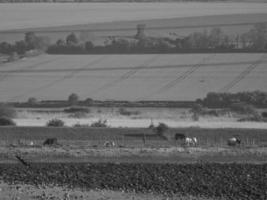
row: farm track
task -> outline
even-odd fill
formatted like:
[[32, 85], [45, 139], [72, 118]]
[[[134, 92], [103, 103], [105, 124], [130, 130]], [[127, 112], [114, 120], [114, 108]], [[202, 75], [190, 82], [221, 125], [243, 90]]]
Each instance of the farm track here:
[[266, 190], [267, 186], [267, 164], [261, 164], [256, 165], [252, 164], [217, 164], [213, 163], [185, 164], [142, 164], [122, 163], [120, 164], [102, 163], [41, 163], [41, 164], [35, 163], [29, 169], [18, 164], [0, 164], [0, 179], [9, 184], [27, 184], [36, 186], [43, 185], [54, 185], [63, 186], [71, 188], [101, 189], [118, 191], [122, 191], [164, 194], [171, 196], [176, 194], [185, 195], [189, 195], [197, 197], [217, 198], [221, 198], [229, 200], [241, 200], [245, 199], [252, 200], [265, 200], [267, 196]]

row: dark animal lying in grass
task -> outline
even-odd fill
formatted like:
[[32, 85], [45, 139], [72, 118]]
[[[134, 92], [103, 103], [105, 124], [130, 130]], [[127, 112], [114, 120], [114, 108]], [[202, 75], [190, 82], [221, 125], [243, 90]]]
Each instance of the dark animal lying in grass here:
[[230, 146], [234, 146], [242, 144], [241, 143], [241, 139], [237, 138], [238, 137], [233, 137], [228, 139], [228, 145]]
[[49, 138], [45, 140], [43, 144], [44, 145], [58, 145], [58, 143], [57, 138]]

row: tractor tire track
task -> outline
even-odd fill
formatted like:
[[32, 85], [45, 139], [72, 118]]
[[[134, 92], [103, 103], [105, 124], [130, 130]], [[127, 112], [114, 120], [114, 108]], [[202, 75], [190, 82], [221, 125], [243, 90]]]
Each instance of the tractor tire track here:
[[106, 90], [110, 88], [119, 83], [128, 79], [135, 74], [140, 70], [145, 69], [150, 67], [146, 66], [158, 59], [159, 56], [160, 58], [160, 55], [156, 54], [158, 55], [155, 55], [151, 58], [145, 61], [144, 62], [142, 65], [135, 67], [131, 70], [127, 72], [122, 75], [117, 79], [114, 80], [110, 82], [108, 82], [104, 84], [100, 87], [92, 91], [91, 94], [96, 94], [104, 90]]
[[55, 80], [49, 83], [44, 85], [37, 88], [35, 88], [21, 95], [18, 95], [9, 99], [9, 101], [13, 101], [20, 98], [24, 97], [37, 91], [40, 91], [51, 87], [61, 82], [66, 80], [67, 79], [71, 79], [75, 74], [80, 72], [84, 69], [92, 65], [95, 65], [99, 63], [104, 59], [108, 57], [105, 55], [85, 65], [80, 68], [76, 69], [75, 71], [71, 71], [71, 73], [66, 75], [61, 78]]
[[61, 59], [59, 58], [53, 58], [55, 59], [50, 60], [52, 59], [47, 60], [34, 64], [27, 66], [24, 67], [16, 70], [11, 71], [13, 72], [8, 71], [3, 74], [1, 74], [0, 81], [1, 82], [5, 80], [10, 76], [12, 76], [11, 73], [13, 74], [14, 73], [19, 73], [26, 72], [26, 71], [34, 69], [42, 65], [44, 65], [55, 61]]
[[213, 58], [216, 54], [213, 54], [209, 56], [204, 58], [198, 63], [192, 66], [186, 71], [180, 74], [181, 73], [176, 74], [179, 76], [173, 80], [169, 81], [168, 83], [164, 85], [155, 92], [151, 94], [144, 97], [142, 98], [145, 99], [146, 99], [157, 94], [160, 94], [169, 90], [175, 86], [180, 82], [184, 80], [190, 76], [192, 74], [198, 69], [202, 66], [206, 64], [205, 63]]
[[259, 60], [256, 61], [250, 65], [243, 71], [230, 82], [224, 86], [224, 87], [219, 90], [219, 92], [223, 93], [228, 92], [234, 87], [241, 81], [247, 77], [250, 73], [258, 67], [258, 65], [260, 65], [266, 56], [267, 55], [262, 55]]

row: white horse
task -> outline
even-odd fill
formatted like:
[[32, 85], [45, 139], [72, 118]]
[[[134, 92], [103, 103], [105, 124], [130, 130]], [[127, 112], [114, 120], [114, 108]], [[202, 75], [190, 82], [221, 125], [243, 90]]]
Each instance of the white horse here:
[[188, 146], [192, 146], [190, 145], [195, 146], [197, 145], [197, 138], [195, 137], [189, 138], [191, 137], [186, 137], [185, 140], [185, 145]]

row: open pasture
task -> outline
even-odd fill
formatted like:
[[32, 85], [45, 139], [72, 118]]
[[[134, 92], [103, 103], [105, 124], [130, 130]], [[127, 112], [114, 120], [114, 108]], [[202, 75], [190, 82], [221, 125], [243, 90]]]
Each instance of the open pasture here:
[[0, 90], [1, 94], [0, 101], [24, 101], [31, 97], [35, 97], [45, 100], [50, 99], [59, 100], [66, 99], [68, 95], [74, 92], [78, 94], [82, 99], [89, 98], [104, 100], [108, 99], [133, 101], [138, 100], [193, 100], [204, 97], [209, 92], [232, 92], [258, 90], [266, 91], [266, 84], [267, 68], [266, 70], [267, 55], [254, 53], [250, 54], [244, 53], [237, 53], [233, 54], [164, 54], [130, 55], [43, 55], [35, 57], [27, 58], [18, 61], [0, 65]]
[[171, 146], [176, 145], [174, 138], [174, 133], [183, 133], [190, 137], [197, 137], [199, 146], [207, 147], [214, 146], [227, 146], [227, 139], [234, 136], [240, 137], [244, 146], [256, 146], [265, 147], [267, 144], [267, 134], [266, 130], [260, 129], [215, 129], [193, 128], [175, 128], [171, 129], [165, 134], [165, 138], [160, 137], [154, 133], [151, 129], [145, 128], [72, 128], [68, 127], [60, 128], [36, 127], [2, 127], [0, 136], [1, 145], [16, 144], [19, 140], [26, 141], [35, 141], [36, 144], [40, 144], [47, 138], [57, 138], [62, 145], [86, 146], [100, 145], [101, 148], [106, 140], [107, 141], [113, 140], [119, 145], [130, 147], [143, 147], [143, 137], [146, 136], [146, 145], [157, 147]]

